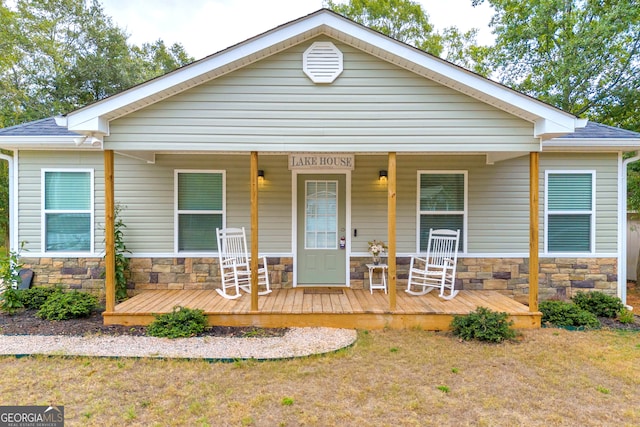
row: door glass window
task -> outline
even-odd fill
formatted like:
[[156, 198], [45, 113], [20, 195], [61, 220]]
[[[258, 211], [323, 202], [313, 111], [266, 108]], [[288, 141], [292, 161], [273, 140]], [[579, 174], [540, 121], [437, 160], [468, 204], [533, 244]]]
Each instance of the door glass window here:
[[337, 181], [325, 181], [311, 180], [305, 182], [305, 249], [337, 249], [338, 244], [337, 187]]

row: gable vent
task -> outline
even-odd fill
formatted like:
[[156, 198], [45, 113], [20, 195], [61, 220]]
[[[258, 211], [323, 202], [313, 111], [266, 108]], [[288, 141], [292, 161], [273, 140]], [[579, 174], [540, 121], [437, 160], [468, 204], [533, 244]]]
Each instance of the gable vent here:
[[331, 83], [340, 75], [343, 70], [343, 53], [335, 47], [332, 42], [315, 42], [303, 53], [303, 70], [308, 77], [315, 83]]

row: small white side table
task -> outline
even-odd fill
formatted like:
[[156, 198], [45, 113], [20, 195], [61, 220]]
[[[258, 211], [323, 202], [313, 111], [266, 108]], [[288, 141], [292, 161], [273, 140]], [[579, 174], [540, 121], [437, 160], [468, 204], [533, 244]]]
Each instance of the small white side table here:
[[[366, 264], [369, 271], [370, 291], [372, 295], [374, 289], [381, 289], [385, 291], [386, 295], [387, 291], [386, 272], [389, 265], [386, 264]], [[373, 283], [373, 276], [376, 270], [380, 270], [381, 280], [377, 283]]]

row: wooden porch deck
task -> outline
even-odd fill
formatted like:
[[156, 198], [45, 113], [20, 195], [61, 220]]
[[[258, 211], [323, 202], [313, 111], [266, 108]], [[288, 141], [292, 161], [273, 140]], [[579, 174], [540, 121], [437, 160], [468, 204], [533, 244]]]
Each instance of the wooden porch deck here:
[[225, 299], [212, 290], [156, 290], [143, 292], [117, 305], [113, 312], [103, 312], [104, 324], [133, 325], [147, 325], [155, 319], [153, 314], [170, 313], [175, 305], [204, 310], [210, 325], [232, 326], [287, 327], [310, 327], [315, 326], [366, 329], [392, 328], [397, 329], [419, 327], [425, 330], [448, 330], [454, 315], [471, 313], [480, 305], [495, 311], [507, 312], [517, 329], [537, 328], [541, 327], [541, 312], [529, 312], [528, 307], [495, 291], [484, 291], [462, 290], [454, 300], [441, 300], [435, 291], [423, 296], [410, 296], [402, 290], [397, 292], [396, 311], [389, 311], [389, 296], [380, 291], [374, 291], [373, 295], [366, 289], [334, 288], [330, 289], [297, 287], [288, 289], [275, 289], [271, 294], [259, 297], [258, 312], [250, 311], [251, 296], [246, 294], [235, 300]]

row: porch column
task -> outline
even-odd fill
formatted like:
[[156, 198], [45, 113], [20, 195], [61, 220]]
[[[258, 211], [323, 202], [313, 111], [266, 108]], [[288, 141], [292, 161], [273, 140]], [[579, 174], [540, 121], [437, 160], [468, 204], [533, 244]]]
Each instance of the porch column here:
[[539, 172], [539, 152], [530, 152], [530, 234], [529, 238], [530, 242], [529, 261], [529, 311], [534, 312], [538, 311], [538, 292], [539, 270]]
[[114, 219], [115, 215], [114, 210], [114, 154], [113, 150], [104, 150], [104, 156], [105, 204], [105, 282], [106, 312], [113, 312], [115, 308], [115, 232]]
[[396, 152], [388, 152], [388, 175], [387, 179], [388, 189], [388, 256], [389, 301], [389, 305], [390, 311], [396, 311], [396, 283], [397, 279], [396, 248]]
[[258, 154], [255, 150], [251, 152], [250, 173], [250, 187], [251, 209], [251, 259], [250, 263], [251, 273], [251, 311], [258, 311], [258, 175]]

